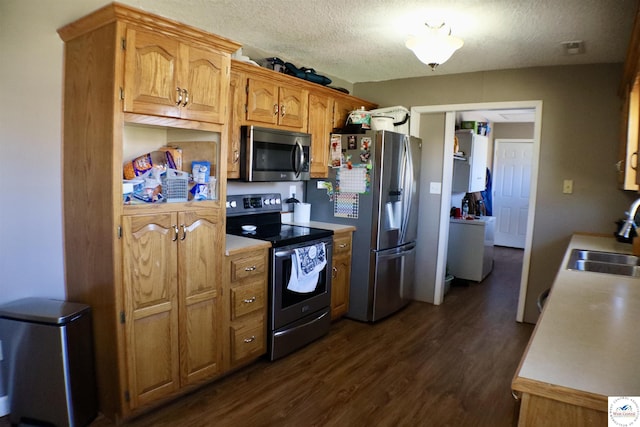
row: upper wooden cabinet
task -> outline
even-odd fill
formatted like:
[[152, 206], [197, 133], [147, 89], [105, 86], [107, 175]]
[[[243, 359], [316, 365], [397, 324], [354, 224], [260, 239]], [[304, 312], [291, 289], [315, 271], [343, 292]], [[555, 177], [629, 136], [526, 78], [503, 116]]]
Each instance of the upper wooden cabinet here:
[[227, 119], [229, 124], [228, 129], [227, 177], [230, 179], [236, 179], [240, 177], [240, 150], [241, 138], [240, 125], [243, 121], [245, 109], [245, 90], [244, 77], [243, 73], [232, 70], [230, 77], [227, 111], [228, 116]]
[[334, 100], [328, 95], [311, 92], [309, 98], [308, 133], [312, 135], [312, 141], [310, 165], [310, 174], [312, 178], [323, 178], [327, 177], [327, 167], [329, 163], [329, 136], [333, 128], [333, 114]]
[[255, 125], [280, 128], [312, 134], [310, 156], [310, 173], [313, 178], [324, 178], [328, 176], [329, 145], [330, 134], [334, 128], [343, 127], [350, 112], [364, 106], [367, 110], [377, 108], [375, 104], [311, 82], [246, 63], [232, 60], [228, 112], [227, 116], [230, 136], [227, 161], [228, 167], [228, 178], [239, 178], [240, 125]]
[[140, 30], [134, 27], [128, 27], [123, 45], [126, 53], [124, 88], [124, 110], [130, 112], [195, 120], [216, 123], [224, 123], [229, 77], [230, 57], [213, 48], [202, 46], [195, 46], [180, 42], [177, 38], [164, 36], [155, 32]]
[[640, 5], [637, 11], [625, 61], [623, 74], [619, 92], [622, 99], [619, 153], [618, 161], [616, 165], [618, 173], [618, 184], [621, 189], [626, 190], [639, 191], [640, 176], [637, 172], [639, 143], [640, 115], [640, 88], [638, 82], [640, 78]]
[[246, 121], [271, 124], [294, 129], [298, 131], [305, 131], [307, 121], [307, 101], [308, 91], [299, 87], [259, 77], [251, 76], [247, 78], [247, 110]]

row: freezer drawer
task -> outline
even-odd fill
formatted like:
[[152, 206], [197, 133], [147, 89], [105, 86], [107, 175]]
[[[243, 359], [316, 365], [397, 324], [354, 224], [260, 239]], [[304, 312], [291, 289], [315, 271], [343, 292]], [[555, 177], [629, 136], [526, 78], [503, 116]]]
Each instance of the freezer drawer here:
[[400, 247], [382, 251], [373, 252], [374, 261], [373, 300], [373, 309], [371, 321], [377, 321], [397, 311], [409, 303], [413, 295], [415, 259], [416, 255], [415, 242]]

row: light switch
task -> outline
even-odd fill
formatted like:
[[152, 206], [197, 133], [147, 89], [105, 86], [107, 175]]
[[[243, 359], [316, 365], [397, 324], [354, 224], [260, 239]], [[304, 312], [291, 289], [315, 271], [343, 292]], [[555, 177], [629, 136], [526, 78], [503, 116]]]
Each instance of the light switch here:
[[441, 182], [430, 182], [430, 194], [441, 194]]
[[572, 194], [573, 190], [573, 180], [569, 179], [565, 179], [563, 183], [563, 193], [566, 194]]

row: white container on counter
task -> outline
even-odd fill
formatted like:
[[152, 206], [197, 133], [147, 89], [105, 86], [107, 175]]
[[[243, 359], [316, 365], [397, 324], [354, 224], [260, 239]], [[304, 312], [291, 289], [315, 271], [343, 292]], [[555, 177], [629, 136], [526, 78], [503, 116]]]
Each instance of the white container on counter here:
[[297, 203], [295, 205], [293, 218], [295, 223], [310, 223], [310, 214], [311, 204], [307, 203]]

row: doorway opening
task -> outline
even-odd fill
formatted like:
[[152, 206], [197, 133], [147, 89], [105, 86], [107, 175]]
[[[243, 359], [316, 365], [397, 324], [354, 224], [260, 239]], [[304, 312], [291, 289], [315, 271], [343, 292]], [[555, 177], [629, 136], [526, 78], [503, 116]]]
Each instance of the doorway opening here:
[[449, 216], [451, 205], [451, 199], [454, 141], [456, 114], [464, 112], [502, 110], [513, 110], [519, 112], [525, 110], [534, 117], [531, 150], [530, 189], [528, 199], [528, 209], [526, 215], [526, 230], [524, 240], [524, 250], [516, 319], [519, 323], [523, 321], [529, 271], [535, 212], [539, 157], [542, 107], [542, 101], [535, 100], [531, 101], [500, 102], [412, 107], [411, 112], [411, 134], [426, 139], [428, 130], [421, 128], [421, 115], [444, 114], [445, 127], [442, 135], [443, 153], [440, 166], [442, 171], [440, 183], [422, 181], [422, 185], [428, 188], [436, 188], [440, 189], [439, 210], [438, 239], [433, 294], [433, 301], [437, 306], [443, 302], [449, 227]]

